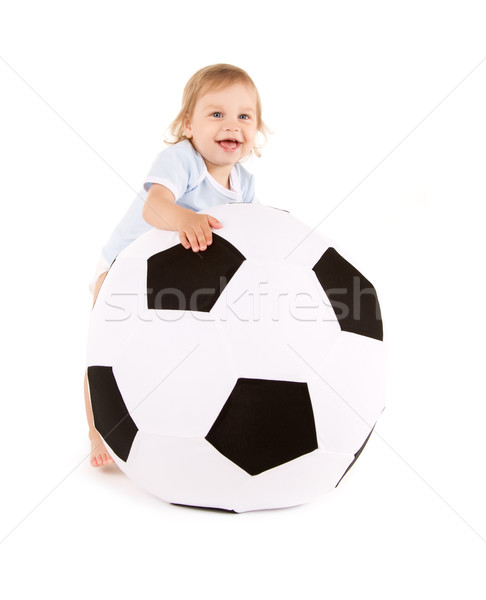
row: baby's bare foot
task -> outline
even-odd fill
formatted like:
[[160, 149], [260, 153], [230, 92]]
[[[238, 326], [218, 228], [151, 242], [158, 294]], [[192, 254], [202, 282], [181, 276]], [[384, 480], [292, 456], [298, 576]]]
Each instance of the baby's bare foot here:
[[96, 431], [89, 434], [91, 445], [91, 453], [90, 462], [91, 466], [96, 467], [104, 466], [115, 463], [114, 461], [108, 452], [99, 434]]

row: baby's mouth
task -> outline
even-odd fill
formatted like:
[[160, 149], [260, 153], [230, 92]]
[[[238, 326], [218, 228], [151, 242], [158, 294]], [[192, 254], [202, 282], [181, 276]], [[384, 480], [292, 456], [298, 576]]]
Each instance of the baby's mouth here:
[[240, 144], [242, 143], [234, 139], [227, 139], [225, 140], [221, 140], [217, 142], [225, 151], [232, 152], [239, 148]]

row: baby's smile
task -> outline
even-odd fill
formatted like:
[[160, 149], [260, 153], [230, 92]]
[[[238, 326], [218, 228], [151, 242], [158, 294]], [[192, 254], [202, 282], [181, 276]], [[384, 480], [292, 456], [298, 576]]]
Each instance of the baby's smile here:
[[233, 138], [229, 139], [219, 140], [217, 140], [217, 142], [225, 151], [229, 152], [233, 152], [239, 148], [241, 144], [241, 142]]

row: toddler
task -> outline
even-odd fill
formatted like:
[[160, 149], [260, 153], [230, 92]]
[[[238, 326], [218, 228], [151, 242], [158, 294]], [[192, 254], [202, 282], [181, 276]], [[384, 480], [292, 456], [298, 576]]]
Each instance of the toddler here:
[[[227, 202], [255, 202], [253, 176], [238, 163], [252, 153], [261, 156], [255, 140], [258, 131], [266, 137], [267, 129], [261, 118], [261, 101], [255, 85], [245, 70], [226, 64], [216, 64], [202, 69], [195, 73], [185, 86], [181, 110], [169, 128], [174, 139], [167, 142], [170, 146], [159, 153], [145, 178], [143, 189], [137, 196], [103, 248], [94, 279], [90, 286], [95, 301], [109, 267], [120, 251], [138, 237], [153, 227], [177, 231], [182, 245], [193, 252], [204, 251], [212, 242], [212, 228], [218, 229], [223, 226], [217, 219], [208, 214], [194, 212]], [[91, 447], [91, 465], [95, 467], [114, 463], [94, 426], [86, 376], [85, 374], [84, 392]]]

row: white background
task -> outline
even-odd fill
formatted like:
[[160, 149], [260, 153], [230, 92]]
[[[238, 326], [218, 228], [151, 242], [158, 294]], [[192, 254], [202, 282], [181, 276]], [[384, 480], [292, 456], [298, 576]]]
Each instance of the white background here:
[[[2, 405], [0, 525], [0, 592], [4, 598], [191, 598], [485, 598], [486, 538], [484, 455], [485, 399], [484, 386], [484, 221], [486, 146], [486, 51], [483, 2], [368, 2], [266, 1], [226, 2], [100, 1], [16, 1], [0, 3], [0, 161], [2, 289]], [[198, 68], [216, 62], [233, 62], [249, 71], [263, 99], [264, 119], [274, 132], [261, 158], [246, 165], [257, 177], [257, 193], [263, 203], [285, 208], [344, 247], [379, 291], [390, 350], [388, 404], [363, 455], [339, 488], [319, 501], [297, 508], [237, 515], [170, 506], [138, 489], [118, 469], [91, 469], [82, 391], [85, 347], [91, 300], [87, 287], [103, 243], [139, 187], [179, 106], [184, 83]]]

